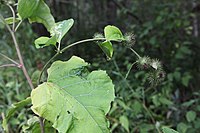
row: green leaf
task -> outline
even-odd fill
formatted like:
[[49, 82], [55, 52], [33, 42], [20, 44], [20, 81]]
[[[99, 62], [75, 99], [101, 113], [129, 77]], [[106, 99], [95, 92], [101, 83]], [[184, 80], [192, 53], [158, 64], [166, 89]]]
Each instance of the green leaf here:
[[159, 100], [162, 104], [169, 105], [173, 105], [173, 102], [169, 100], [163, 96], [162, 95], [159, 99]]
[[22, 19], [25, 19], [31, 17], [36, 10], [37, 12], [37, 10], [39, 3], [42, 3], [40, 2], [44, 0], [19, 0], [18, 3], [17, 9], [19, 14]]
[[119, 120], [121, 124], [126, 130], [128, 133], [129, 131], [129, 122], [127, 117], [125, 116], [121, 116], [119, 119]]
[[42, 48], [46, 46], [53, 45], [55, 46], [57, 42], [60, 44], [61, 40], [64, 36], [69, 30], [72, 26], [74, 22], [74, 20], [72, 19], [67, 19], [69, 20], [65, 20], [61, 22], [56, 23], [54, 26], [55, 27], [52, 27], [50, 32], [51, 34], [51, 38], [47, 37], [41, 37], [35, 40], [35, 44], [36, 48]]
[[89, 65], [84, 60], [78, 57], [74, 56], [71, 59], [65, 62], [59, 61], [54, 62], [48, 70], [48, 77], [47, 82], [40, 85], [35, 89], [31, 93], [31, 97], [33, 106], [31, 107], [34, 113], [52, 122], [54, 128], [63, 133], [69, 132], [72, 133], [82, 132], [87, 133], [109, 133], [108, 124], [105, 116], [108, 112], [110, 108], [110, 104], [114, 99], [114, 86], [111, 80], [105, 71], [100, 70], [89, 73], [86, 68]]
[[109, 25], [105, 27], [104, 31], [105, 37], [107, 41], [121, 41], [125, 40], [123, 34], [122, 36], [122, 32], [119, 30], [120, 29], [114, 26]]
[[111, 42], [110, 41], [106, 41], [104, 42], [99, 44], [99, 46], [109, 59], [112, 58], [113, 52], [113, 47]]
[[[43, 0], [40, 0], [38, 6], [36, 10], [35, 9], [32, 15], [27, 18], [29, 18], [29, 22], [31, 23], [34, 22], [41, 23], [46, 27], [49, 32], [53, 26], [54, 28], [55, 22], [54, 17], [51, 15], [50, 10], [49, 8]], [[27, 1], [29, 0], [24, 0]], [[29, 8], [28, 6], [27, 8]]]
[[18, 110], [31, 103], [31, 98], [29, 97], [27, 98], [26, 99], [12, 105], [12, 106], [8, 111], [7, 115], [6, 116], [4, 120], [3, 118], [3, 125], [2, 125], [5, 130], [6, 130], [7, 124], [8, 121], [13, 114]]
[[73, 25], [74, 24], [74, 20], [73, 19], [70, 19], [66, 20], [56, 23], [54, 27], [52, 27], [51, 32], [50, 30], [51, 36], [56, 36], [58, 44], [59, 43], [60, 43], [62, 38], [64, 37], [64, 36], [70, 29]]
[[181, 122], [181, 123], [178, 124], [177, 127], [178, 132], [182, 133], [186, 133], [187, 131], [190, 127], [191, 126], [187, 125], [186, 124]]
[[56, 44], [56, 36], [54, 36], [50, 38], [48, 37], [39, 37], [39, 38], [35, 40], [35, 47], [38, 48], [42, 48], [46, 46], [53, 45], [55, 46]]
[[166, 127], [162, 127], [162, 129], [163, 133], [178, 133], [178, 132], [170, 128]]
[[[13, 17], [8, 17], [10, 18], [6, 18], [5, 20], [7, 24], [13, 24]], [[22, 19], [19, 18], [15, 18], [15, 22], [18, 22]]]
[[196, 112], [192, 111], [188, 111], [190, 112], [187, 112], [186, 117], [187, 121], [190, 122], [194, 121], [196, 117]]

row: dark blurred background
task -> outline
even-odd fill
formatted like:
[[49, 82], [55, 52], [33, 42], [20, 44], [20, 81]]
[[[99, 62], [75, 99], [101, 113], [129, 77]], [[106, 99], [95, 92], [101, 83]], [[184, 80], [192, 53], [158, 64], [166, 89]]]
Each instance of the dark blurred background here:
[[[76, 21], [72, 29], [62, 42], [63, 47], [75, 41], [87, 38], [92, 38], [95, 33], [102, 33], [105, 26], [109, 24], [119, 27], [123, 33], [134, 33], [136, 37], [136, 42], [133, 48], [142, 56], [148, 56], [152, 58], [156, 58], [160, 60], [166, 73], [166, 77], [164, 81], [158, 85], [153, 87], [148, 83], [146, 71], [140, 70], [135, 66], [131, 69], [130, 74], [126, 80], [124, 78], [132, 63], [136, 61], [136, 56], [122, 45], [118, 44], [114, 45], [115, 52], [112, 60], [108, 61], [105, 56], [95, 43], [91, 43], [77, 46], [61, 55], [58, 59], [63, 60], [67, 60], [73, 55], [77, 55], [91, 63], [91, 70], [96, 69], [103, 69], [107, 71], [113, 80], [116, 91], [116, 99], [112, 106], [111, 110], [107, 117], [110, 121], [112, 132], [121, 133], [129, 132], [134, 133], [160, 132], [160, 127], [164, 125], [169, 126], [177, 130], [181, 133], [198, 133], [200, 129], [200, 61], [200, 56], [199, 52], [200, 48], [200, 1], [196, 0], [164, 0], [160, 1], [156, 0], [62, 0], [46, 0], [56, 21], [72, 18]], [[27, 20], [20, 28], [17, 35], [26, 65], [29, 70], [30, 76], [36, 70], [40, 70], [45, 63], [55, 52], [53, 47], [37, 50], [34, 48], [34, 40], [40, 36], [49, 34], [42, 25], [38, 24], [30, 25]], [[0, 68], [0, 112], [4, 112], [11, 104], [28, 96], [31, 90], [27, 90], [28, 86], [24, 79], [23, 74], [15, 68]], [[0, 51], [12, 58], [17, 58], [10, 36], [5, 29], [0, 29]], [[15, 114], [18, 119], [11, 119], [11, 127], [16, 124], [20, 125], [17, 130], [20, 132], [23, 125], [22, 120], [27, 120], [30, 109]], [[1, 6], [1, 12], [6, 15], [12, 15], [7, 7]], [[0, 64], [6, 63], [6, 60], [0, 58]]]

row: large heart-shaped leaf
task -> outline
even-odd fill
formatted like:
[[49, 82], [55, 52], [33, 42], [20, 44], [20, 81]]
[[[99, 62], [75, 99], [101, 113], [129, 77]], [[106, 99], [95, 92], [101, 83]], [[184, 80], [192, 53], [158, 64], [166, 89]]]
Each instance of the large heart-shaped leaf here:
[[[55, 25], [55, 21], [53, 16], [51, 15], [50, 10], [49, 8], [43, 0], [40, 0], [36, 10], [34, 10], [33, 14], [30, 14], [32, 15], [28, 17], [30, 22], [34, 22], [41, 23], [46, 27], [49, 32], [54, 25]], [[28, 1], [30, 0], [26, 0], [24, 1]], [[27, 8], [29, 8], [28, 6]]]
[[38, 7], [39, 4], [41, 0], [19, 0], [18, 3], [17, 9], [19, 14], [22, 19], [25, 19], [31, 17], [34, 12], [35, 12]]
[[32, 110], [38, 115], [52, 122], [54, 127], [60, 132], [64, 133], [68, 132], [73, 133], [109, 133], [108, 124], [105, 116], [108, 112], [110, 108], [110, 104], [114, 99], [114, 86], [111, 80], [105, 71], [100, 70], [89, 73], [86, 68], [88, 64], [83, 60], [79, 57], [73, 56], [70, 60], [65, 62], [59, 61], [54, 62], [48, 70], [48, 81], [40, 85], [32, 91], [31, 96], [33, 107], [32, 105]]

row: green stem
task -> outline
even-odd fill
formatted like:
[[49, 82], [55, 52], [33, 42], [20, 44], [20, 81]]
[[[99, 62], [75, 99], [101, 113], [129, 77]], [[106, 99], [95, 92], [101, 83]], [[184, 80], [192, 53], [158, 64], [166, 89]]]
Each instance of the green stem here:
[[50, 59], [48, 61], [44, 66], [42, 70], [41, 71], [40, 76], [39, 74], [38, 85], [40, 84], [42, 75], [47, 67], [53, 59], [57, 58], [56, 57], [70, 48], [76, 45], [88, 42], [95, 41], [103, 41], [107, 39], [103, 38], [94, 38], [92, 39], [87, 39], [75, 42], [65, 47], [59, 51]]
[[14, 10], [12, 7], [12, 5], [11, 7], [8, 3], [7, 5], [10, 9], [12, 13], [13, 17], [13, 20], [12, 31], [15, 31], [15, 18], [16, 18]]
[[153, 123], [156, 124], [155, 120], [149, 109], [148, 109], [144, 103], [143, 102], [143, 107], [146, 111], [150, 117]]
[[126, 80], [132, 68], [137, 62], [137, 61], [133, 63], [132, 62], [131, 66], [126, 74], [125, 78]]
[[14, 31], [16, 32], [19, 27], [23, 21], [21, 19], [20, 21], [16, 27]]
[[141, 57], [134, 49], [130, 48], [129, 48], [138, 58], [142, 58]]

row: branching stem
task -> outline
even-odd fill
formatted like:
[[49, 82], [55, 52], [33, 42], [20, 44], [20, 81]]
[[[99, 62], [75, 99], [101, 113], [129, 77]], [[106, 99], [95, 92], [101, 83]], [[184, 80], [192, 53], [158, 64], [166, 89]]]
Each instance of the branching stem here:
[[18, 66], [20, 65], [20, 64], [7, 56], [1, 53], [0, 54], [0, 55], [7, 59]]
[[20, 65], [25, 76], [28, 82], [31, 89], [34, 89], [34, 87], [31, 80], [25, 67], [24, 64], [22, 56], [20, 50], [17, 40], [15, 36], [15, 34], [14, 30], [11, 30], [11, 29], [7, 23], [6, 22], [3, 16], [0, 14], [0, 18], [5, 25], [12, 37], [15, 47], [15, 48], [17, 52], [18, 57], [20, 62]]

